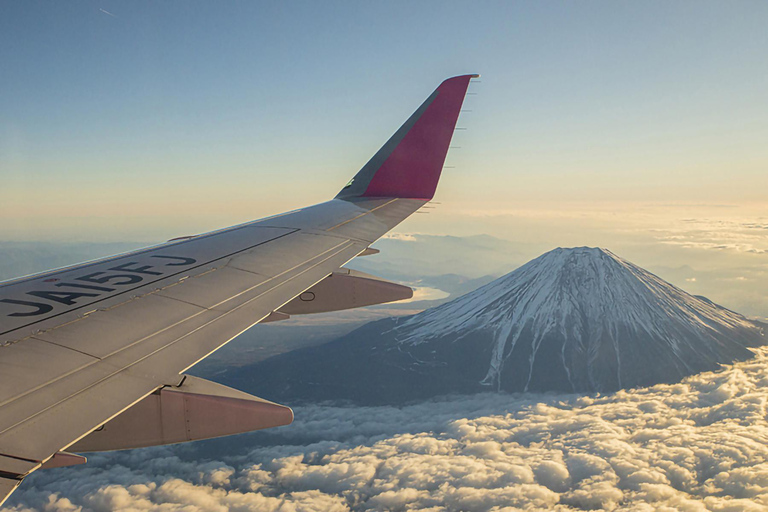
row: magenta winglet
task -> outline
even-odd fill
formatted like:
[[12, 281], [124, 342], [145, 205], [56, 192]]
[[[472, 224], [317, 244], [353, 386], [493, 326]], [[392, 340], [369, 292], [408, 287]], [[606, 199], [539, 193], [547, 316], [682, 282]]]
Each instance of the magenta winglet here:
[[368, 197], [405, 197], [425, 199], [431, 199], [434, 195], [469, 82], [472, 76], [464, 75], [445, 80], [436, 90], [437, 95], [406, 135], [374, 175], [363, 196]]
[[431, 199], [434, 195], [470, 79], [479, 75], [464, 75], [446, 79], [341, 192], [337, 197], [347, 199], [358, 197], [385, 197]]

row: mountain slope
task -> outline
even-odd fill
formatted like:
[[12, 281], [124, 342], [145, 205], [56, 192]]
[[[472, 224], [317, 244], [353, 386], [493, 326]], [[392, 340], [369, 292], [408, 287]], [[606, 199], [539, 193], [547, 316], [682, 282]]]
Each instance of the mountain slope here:
[[674, 382], [689, 374], [718, 368], [722, 364], [749, 358], [753, 353], [747, 348], [764, 344], [763, 326], [706, 299], [689, 294], [608, 251], [594, 248], [555, 249], [469, 294], [406, 319], [389, 319], [373, 322], [329, 344], [280, 356], [233, 373], [229, 378], [273, 399], [348, 399], [364, 403], [395, 403], [451, 392], [471, 392], [483, 389], [511, 391], [608, 391], [663, 382]]

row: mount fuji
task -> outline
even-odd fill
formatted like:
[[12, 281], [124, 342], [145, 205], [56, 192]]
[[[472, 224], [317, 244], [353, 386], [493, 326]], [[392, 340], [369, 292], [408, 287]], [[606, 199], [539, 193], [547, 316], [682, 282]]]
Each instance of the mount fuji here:
[[226, 379], [275, 400], [349, 400], [364, 404], [400, 403], [442, 394], [489, 390], [513, 392], [609, 392], [624, 388], [678, 381], [687, 375], [717, 369], [720, 365], [752, 357], [749, 348], [765, 344], [764, 325], [698, 296], [693, 296], [605, 249], [583, 247], [550, 251], [506, 275], [464, 296], [407, 318], [389, 318], [366, 325], [333, 342], [284, 354], [231, 372]]

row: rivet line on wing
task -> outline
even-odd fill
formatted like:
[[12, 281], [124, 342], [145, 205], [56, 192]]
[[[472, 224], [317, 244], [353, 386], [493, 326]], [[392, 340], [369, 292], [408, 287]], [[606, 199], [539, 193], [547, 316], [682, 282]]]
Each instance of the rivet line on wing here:
[[327, 229], [326, 231], [331, 231], [335, 229], [369, 214], [394, 202], [398, 200], [398, 198], [393, 198], [385, 203], [376, 207], [372, 209], [340, 223], [332, 227]]

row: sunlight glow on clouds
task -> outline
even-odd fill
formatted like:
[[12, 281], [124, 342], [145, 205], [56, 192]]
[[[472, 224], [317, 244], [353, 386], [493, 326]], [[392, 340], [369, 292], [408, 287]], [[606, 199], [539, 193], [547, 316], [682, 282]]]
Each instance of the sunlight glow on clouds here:
[[297, 423], [272, 433], [235, 438], [236, 455], [200, 463], [188, 462], [196, 457], [194, 445], [93, 456], [85, 467], [37, 472], [14, 497], [9, 511], [103, 511], [119, 509], [168, 511], [323, 510], [485, 510], [540, 509], [569, 510], [764, 510], [768, 505], [768, 349], [760, 350], [756, 359], [728, 367], [724, 371], [700, 374], [675, 385], [661, 385], [603, 396], [489, 394], [441, 399], [405, 407], [348, 408], [317, 405], [296, 408]]

